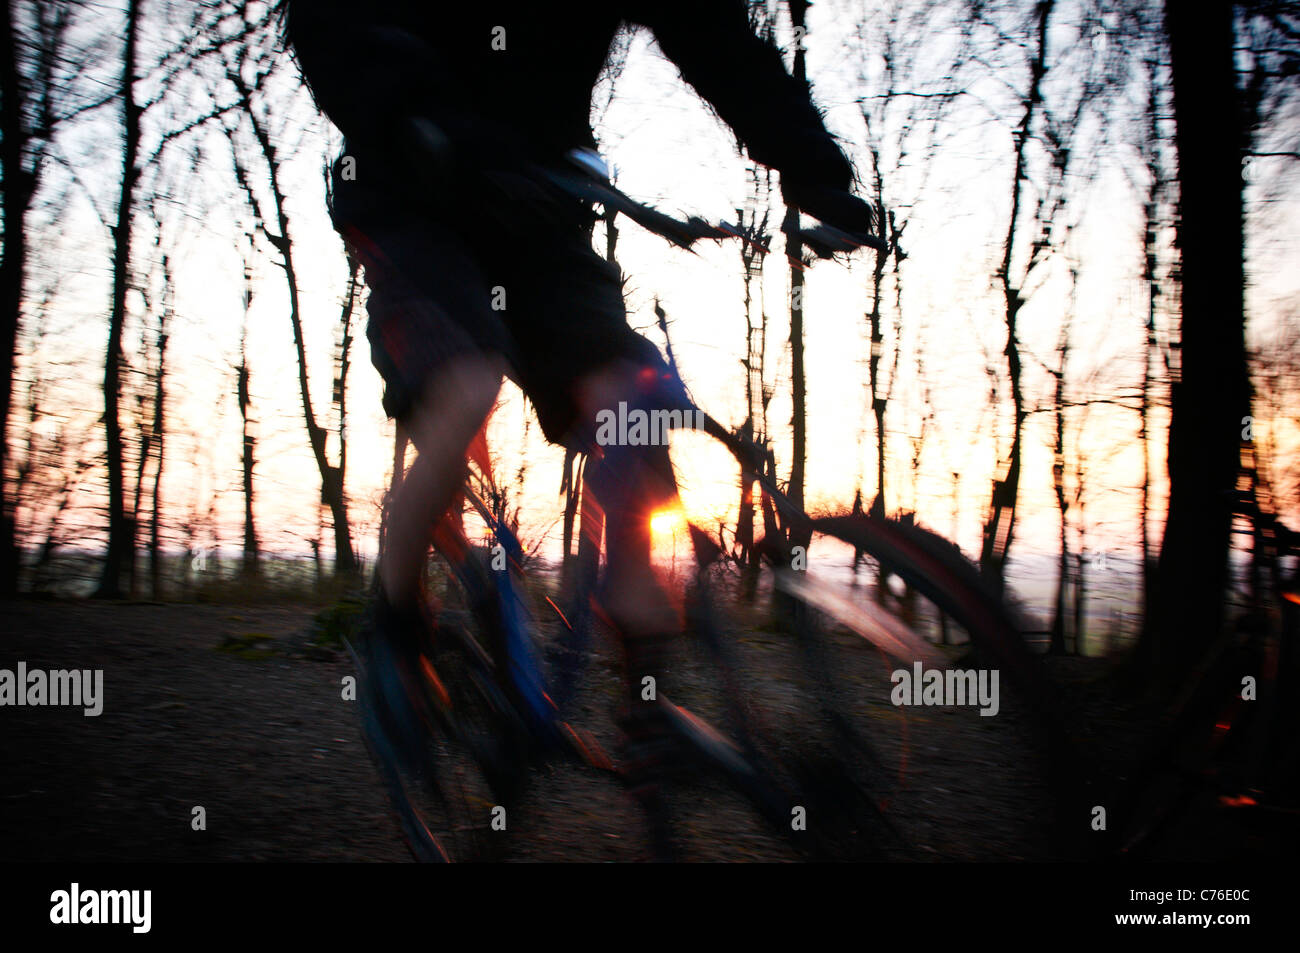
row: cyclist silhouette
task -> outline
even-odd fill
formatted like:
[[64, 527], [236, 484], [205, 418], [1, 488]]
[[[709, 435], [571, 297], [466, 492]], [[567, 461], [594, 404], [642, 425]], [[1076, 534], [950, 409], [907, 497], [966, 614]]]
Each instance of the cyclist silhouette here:
[[394, 749], [418, 760], [421, 694], [414, 683], [420, 646], [430, 629], [419, 585], [432, 525], [451, 507], [463, 478], [466, 451], [493, 407], [505, 375], [530, 397], [546, 438], [592, 454], [587, 482], [607, 514], [607, 573], [602, 608], [622, 637], [628, 693], [624, 726], [635, 787], [650, 812], [659, 854], [670, 852], [653, 764], [654, 717], [639, 695], [642, 677], [662, 675], [664, 644], [680, 621], [651, 569], [649, 516], [676, 492], [666, 447], [595, 447], [595, 422], [601, 409], [669, 406], [682, 400], [656, 347], [628, 327], [618, 270], [590, 247], [590, 205], [550, 199], [527, 169], [563, 166], [571, 150], [596, 146], [589, 118], [592, 92], [621, 22], [645, 26], [688, 81], [730, 126], [753, 159], [779, 170], [785, 200], [829, 225], [859, 236], [871, 232], [870, 207], [850, 194], [853, 169], [821, 121], [806, 86], [787, 74], [778, 50], [752, 33], [744, 0], [588, 0], [435, 4], [424, 0], [287, 0], [286, 35], [319, 106], [345, 135], [344, 154], [334, 165], [331, 218], [366, 268], [371, 356], [385, 383], [384, 410], [405, 427], [419, 454], [393, 499], [371, 640], [375, 688]]

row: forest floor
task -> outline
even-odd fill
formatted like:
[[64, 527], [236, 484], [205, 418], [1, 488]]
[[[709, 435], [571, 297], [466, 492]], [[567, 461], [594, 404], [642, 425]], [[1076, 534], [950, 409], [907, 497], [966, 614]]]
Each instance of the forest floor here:
[[[360, 738], [355, 702], [345, 699], [344, 680], [354, 672], [347, 653], [319, 645], [311, 606], [126, 604], [18, 599], [0, 603], [0, 669], [102, 669], [102, 713], [88, 718], [80, 707], [0, 707], [0, 861], [403, 861], [409, 858], [382, 786]], [[981, 718], [975, 708], [897, 708], [889, 703], [889, 668], [874, 652], [858, 646], [845, 664], [862, 694], [858, 711], [872, 727], [889, 777], [888, 814], [906, 844], [905, 860], [1052, 860], [1049, 831], [1053, 808], [1021, 714], [1004, 700], [999, 717]], [[509, 860], [619, 861], [643, 859], [645, 837], [639, 810], [614, 780], [562, 762], [538, 769], [529, 792], [510, 818], [503, 854]], [[774, 834], [728, 789], [707, 779], [685, 779], [672, 793], [686, 860], [798, 860], [788, 841]], [[808, 695], [791, 673], [789, 650], [774, 633], [753, 629], [735, 638], [746, 671], [766, 686], [758, 702], [797, 746]], [[574, 719], [613, 751], [617, 740], [610, 718], [620, 695], [615, 653], [607, 643], [596, 647]], [[1115, 705], [1098, 686], [1106, 668], [1101, 660], [1067, 659], [1055, 667], [1093, 705], [1087, 716], [1093, 729], [1108, 730], [1121, 749], [1132, 750], [1131, 712]], [[709, 718], [717, 715], [718, 699], [702, 659], [684, 648], [673, 667], [674, 697]], [[195, 830], [196, 808], [203, 808], [206, 829]]]

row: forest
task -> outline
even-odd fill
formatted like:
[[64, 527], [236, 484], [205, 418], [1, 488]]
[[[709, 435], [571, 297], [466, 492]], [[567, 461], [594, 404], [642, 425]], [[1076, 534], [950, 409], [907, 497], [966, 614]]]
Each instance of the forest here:
[[[1105, 658], [1131, 693], [1154, 686], [1169, 697], [1225, 640], [1259, 634], [1294, 691], [1300, 579], [1300, 4], [1291, 0], [748, 0], [751, 27], [780, 50], [856, 168], [856, 192], [874, 207], [882, 243], [823, 261], [784, 233], [779, 174], [753, 161], [643, 29], [621, 29], [592, 98], [591, 125], [618, 187], [641, 203], [722, 223], [744, 239], [677, 249], [606, 208], [591, 231], [594, 248], [622, 271], [629, 321], [665, 353], [702, 407], [733, 433], [764, 447], [766, 474], [811, 514], [865, 513], [926, 527], [948, 539], [1023, 614], [1026, 640], [1042, 655]], [[279, 4], [260, 0], [6, 0], [0, 31], [0, 324], [5, 362], [0, 378], [0, 585], [9, 606], [69, 602], [112, 609], [147, 604], [335, 607], [362, 599], [373, 585], [388, 499], [415, 454], [380, 407], [381, 380], [369, 360], [364, 269], [329, 223], [329, 171], [344, 141], [317, 106], [282, 35]], [[577, 555], [582, 459], [546, 442], [523, 394], [509, 384], [488, 426], [495, 512], [516, 532], [541, 576], [567, 579]], [[759, 536], [802, 542], [726, 455], [685, 431], [672, 437], [686, 514], [738, 568], [754, 562]], [[833, 579], [893, 601], [887, 571], [812, 546], [807, 559]], [[666, 523], [656, 538], [677, 563], [688, 534]], [[927, 637], [948, 642], [948, 626], [937, 618]]]

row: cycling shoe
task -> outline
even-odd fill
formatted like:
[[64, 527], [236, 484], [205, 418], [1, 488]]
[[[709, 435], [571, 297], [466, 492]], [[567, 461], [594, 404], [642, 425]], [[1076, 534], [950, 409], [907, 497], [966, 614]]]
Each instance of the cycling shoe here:
[[423, 650], [431, 641], [432, 623], [422, 607], [395, 609], [382, 595], [372, 604], [363, 651], [364, 659], [361, 698], [373, 716], [367, 723], [379, 734], [371, 740], [395, 761], [402, 771], [411, 777], [425, 777], [432, 768], [426, 741], [432, 726], [432, 713], [425, 685], [427, 681], [436, 688], [439, 680]]

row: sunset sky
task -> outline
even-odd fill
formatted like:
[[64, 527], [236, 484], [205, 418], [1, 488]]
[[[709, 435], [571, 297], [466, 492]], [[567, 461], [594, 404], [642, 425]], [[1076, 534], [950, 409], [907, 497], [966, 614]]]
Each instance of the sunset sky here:
[[[906, 208], [902, 355], [888, 413], [887, 489], [891, 511], [915, 509], [923, 522], [975, 551], [998, 446], [1006, 452], [1011, 403], [1005, 382], [991, 412], [986, 360], [1003, 365], [1000, 297], [991, 280], [1009, 209], [1011, 142], [1008, 123], [993, 118], [1014, 94], [990, 81], [987, 88], [971, 88], [931, 153], [911, 153], [893, 179], [904, 198], [924, 174], [918, 202]], [[195, 187], [205, 212], [176, 218], [177, 324], [172, 340], [166, 497], [172, 539], [191, 508], [201, 516], [214, 501], [220, 544], [238, 546], [240, 532], [239, 423], [232, 378], [243, 314], [240, 203], [229, 169], [229, 145], [216, 129], [204, 138], [206, 171]], [[665, 210], [733, 221], [746, 193], [745, 167], [729, 134], [643, 33], [638, 33], [607, 109], [608, 89], [597, 89], [594, 114], [602, 150], [626, 192]], [[1147, 296], [1140, 278], [1140, 204], [1126, 171], [1137, 163], [1133, 149], [1097, 147], [1093, 184], [1072, 208], [1072, 257], [1080, 263], [1070, 375], [1073, 399], [1136, 394]], [[730, 243], [684, 252], [622, 221], [617, 255], [628, 280], [629, 320], [659, 344], [652, 303], [661, 300], [684, 379], [701, 406], [728, 426], [740, 423], [744, 403], [742, 282], [738, 247]], [[862, 251], [848, 264], [821, 261], [806, 272], [809, 508], [847, 507], [859, 486], [868, 503], [875, 491], [874, 432], [866, 385], [870, 260]], [[270, 550], [302, 553], [315, 533], [319, 481], [303, 428], [282, 273], [259, 242], [248, 341], [258, 439], [258, 515], [263, 543]], [[67, 212], [45, 226], [41, 262], [61, 261], [66, 272], [48, 315], [50, 334], [42, 349], [51, 409], [96, 448], [108, 279], [107, 234], [85, 194], [74, 189]], [[310, 102], [287, 70], [279, 85], [297, 100], [278, 147], [287, 160], [292, 225], [318, 416], [330, 410], [331, 347], [346, 273], [341, 248], [325, 217], [321, 165], [340, 140], [327, 123], [312, 123]], [[1088, 548], [1131, 553], [1137, 549], [1137, 504], [1142, 465], [1136, 412], [1104, 403], [1072, 418], [1070, 438], [1086, 460]], [[807, 64], [817, 102], [865, 181], [869, 172], [858, 100], [880, 63], [853, 35], [863, 11], [880, 5], [827, 0], [810, 8]], [[370, 365], [362, 321], [358, 321], [350, 384], [348, 485], [356, 546], [370, 553], [391, 455], [392, 427], [379, 408], [380, 380]], [[515, 389], [507, 384], [489, 434], [506, 478], [526, 464], [521, 534], [530, 542], [550, 534], [542, 552], [557, 551], [561, 451], [546, 445]], [[1300, 293], [1296, 201], [1293, 193], [1266, 204], [1252, 226], [1249, 303], [1257, 335], [1289, 316]], [[685, 433], [673, 441], [687, 514], [712, 529], [735, 513], [737, 471], [728, 454], [700, 435]], [[1064, 258], [1048, 267], [1020, 318], [1029, 407], [1046, 406], [1061, 315], [1071, 302]], [[1050, 414], [1038, 413], [1027, 424], [1018, 545], [1025, 552], [1055, 552], [1059, 524], [1051, 487]], [[771, 321], [767, 364], [777, 388], [770, 410], [780, 473], [789, 473], [788, 271], [778, 242], [761, 291]], [[100, 138], [87, 129], [75, 145], [97, 158], [84, 175], [102, 214], [112, 208], [120, 144], [108, 124]], [[96, 513], [103, 477], [94, 474], [74, 498], [88, 542], [101, 538]], [[1163, 416], [1152, 444], [1156, 515], [1163, 507]], [[923, 382], [933, 405], [917, 481], [912, 480], [912, 442], [926, 413]], [[885, 373], [895, 349], [892, 285], [886, 291]], [[1281, 446], [1295, 450], [1293, 421], [1278, 429]], [[958, 31], [932, 22], [936, 48]], [[892, 117], [884, 138], [894, 142], [901, 119]], [[128, 327], [128, 349], [138, 340], [139, 317]], [[915, 373], [918, 347], [925, 361], [924, 381]]]

